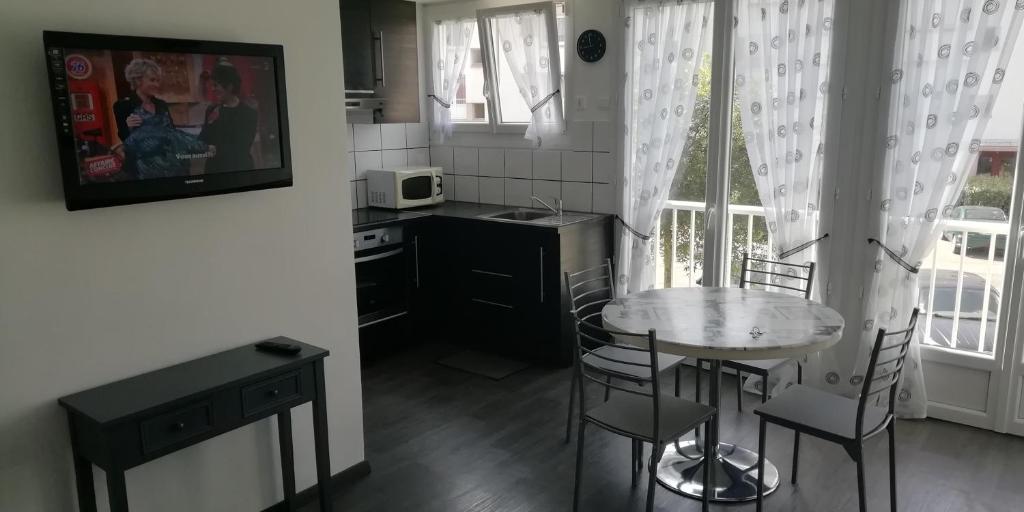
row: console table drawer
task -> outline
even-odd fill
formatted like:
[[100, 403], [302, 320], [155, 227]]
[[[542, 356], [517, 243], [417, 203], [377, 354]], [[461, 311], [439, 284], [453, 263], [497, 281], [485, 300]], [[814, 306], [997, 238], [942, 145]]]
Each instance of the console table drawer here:
[[178, 443], [186, 441], [195, 436], [201, 435], [213, 428], [213, 423], [210, 402], [203, 402], [144, 421], [140, 423], [142, 447], [144, 453], [148, 454]]
[[294, 372], [272, 378], [266, 381], [247, 386], [242, 389], [242, 398], [243, 416], [250, 416], [301, 397], [302, 391], [300, 376], [300, 372]]

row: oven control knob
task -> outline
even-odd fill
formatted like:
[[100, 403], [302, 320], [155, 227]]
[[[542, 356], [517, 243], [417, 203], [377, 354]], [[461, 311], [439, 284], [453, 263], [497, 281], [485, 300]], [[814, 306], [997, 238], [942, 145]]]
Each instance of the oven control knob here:
[[388, 243], [390, 240], [390, 235], [386, 233], [385, 233], [381, 235], [380, 239], [382, 243]]

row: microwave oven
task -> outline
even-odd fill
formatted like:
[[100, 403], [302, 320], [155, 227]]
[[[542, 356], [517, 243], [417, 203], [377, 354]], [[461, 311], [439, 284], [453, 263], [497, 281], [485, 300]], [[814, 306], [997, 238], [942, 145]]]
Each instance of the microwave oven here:
[[440, 203], [444, 201], [444, 189], [442, 169], [438, 167], [401, 167], [387, 170], [367, 170], [367, 180], [368, 206], [395, 209], [409, 208]]

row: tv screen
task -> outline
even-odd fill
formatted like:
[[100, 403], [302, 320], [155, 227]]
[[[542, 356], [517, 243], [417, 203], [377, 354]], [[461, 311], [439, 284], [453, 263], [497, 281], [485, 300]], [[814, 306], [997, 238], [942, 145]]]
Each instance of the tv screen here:
[[54, 108], [66, 203], [69, 210], [292, 185], [291, 177], [282, 46], [271, 45], [44, 32], [44, 42]]

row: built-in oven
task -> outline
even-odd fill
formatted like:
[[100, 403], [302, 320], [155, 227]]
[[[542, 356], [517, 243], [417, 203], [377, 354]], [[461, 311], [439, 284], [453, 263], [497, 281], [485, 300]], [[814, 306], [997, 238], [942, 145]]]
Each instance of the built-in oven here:
[[415, 258], [415, 252], [404, 239], [402, 226], [388, 226], [354, 233], [355, 274], [360, 344], [363, 362], [371, 362], [405, 342], [409, 331], [408, 315], [410, 310], [413, 277], [410, 273], [410, 258]]

